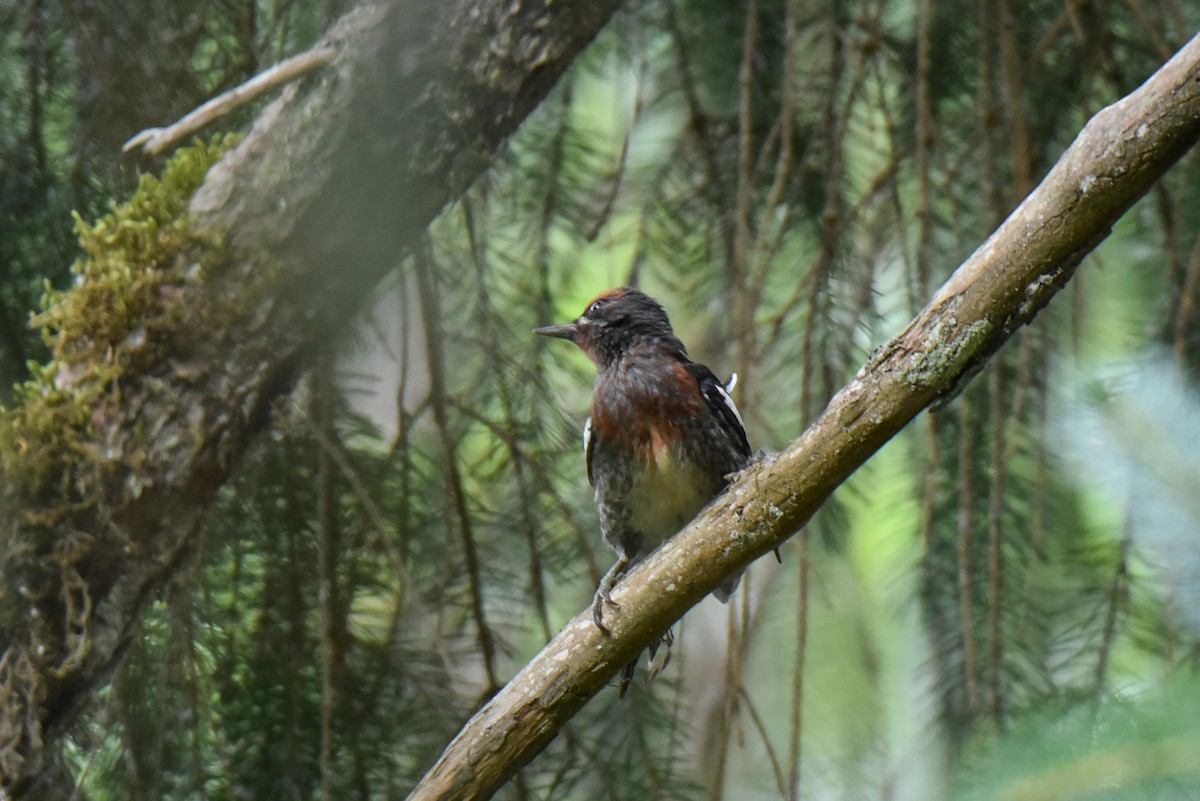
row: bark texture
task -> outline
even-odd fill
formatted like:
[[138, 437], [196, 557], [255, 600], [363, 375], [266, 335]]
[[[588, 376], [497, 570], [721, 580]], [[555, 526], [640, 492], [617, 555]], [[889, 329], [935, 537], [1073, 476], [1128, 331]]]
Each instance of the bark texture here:
[[269, 417], [272, 400], [291, 387], [303, 364], [446, 204], [465, 189], [616, 9], [620, 0], [554, 4], [521, 0], [366, 2], [337, 22], [321, 43], [339, 53], [327, 71], [290, 87], [260, 115], [246, 138], [213, 169], [193, 198], [184, 233], [161, 234], [174, 244], [147, 264], [133, 265], [142, 289], [133, 319], [112, 320], [55, 346], [57, 357], [32, 401], [55, 409], [53, 420], [19, 408], [6, 416], [5, 519], [0, 538], [0, 799], [50, 796], [49, 782], [38, 780], [56, 762], [55, 739], [116, 666], [145, 603], [160, 595], [191, 554], [202, 514], [240, 456]]
[[619, 605], [605, 615], [612, 636], [603, 635], [584, 612], [576, 618], [464, 726], [410, 796], [409, 801], [485, 799], [551, 741], [557, 731], [625, 664], [729, 576], [786, 540], [811, 517], [833, 490], [923, 409], [950, 398], [1018, 328], [1029, 322], [1072, 275], [1080, 260], [1106, 236], [1114, 222], [1200, 137], [1200, 40], [1197, 36], [1136, 92], [1096, 114], [1040, 185], [938, 291], [928, 306], [900, 333], [878, 350], [831, 402], [810, 428], [784, 452], [745, 471], [723, 496], [619, 583], [612, 596]]

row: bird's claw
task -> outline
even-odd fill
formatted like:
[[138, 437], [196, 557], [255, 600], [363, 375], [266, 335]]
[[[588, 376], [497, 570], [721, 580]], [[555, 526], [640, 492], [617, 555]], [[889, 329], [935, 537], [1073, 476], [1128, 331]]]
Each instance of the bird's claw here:
[[630, 563], [630, 558], [621, 551], [617, 560], [601, 580], [593, 599], [591, 610], [593, 622], [603, 632], [607, 634], [609, 630], [602, 623], [603, 607], [605, 603], [615, 607], [620, 607], [611, 597], [611, 592], [617, 581]]
[[[650, 682], [666, 668], [671, 658], [671, 649], [674, 642], [673, 632], [669, 627], [662, 637], [647, 648], [648, 658], [648, 667], [646, 681]], [[662, 658], [657, 658], [660, 652], [661, 647]]]
[[612, 599], [610, 593], [610, 588], [607, 588], [602, 585], [595, 593], [591, 607], [591, 615], [594, 623], [601, 631], [607, 634], [609, 630], [602, 621], [604, 603], [616, 607], [620, 605]]

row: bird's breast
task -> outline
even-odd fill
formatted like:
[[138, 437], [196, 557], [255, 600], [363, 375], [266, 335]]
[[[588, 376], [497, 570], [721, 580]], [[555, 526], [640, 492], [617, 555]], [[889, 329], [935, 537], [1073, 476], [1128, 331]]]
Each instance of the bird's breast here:
[[665, 456], [644, 464], [633, 480], [630, 495], [631, 522], [633, 529], [642, 534], [650, 547], [654, 547], [674, 534], [690, 521], [711, 498], [710, 480], [697, 466], [670, 453], [670, 449], [664, 448], [658, 451]]

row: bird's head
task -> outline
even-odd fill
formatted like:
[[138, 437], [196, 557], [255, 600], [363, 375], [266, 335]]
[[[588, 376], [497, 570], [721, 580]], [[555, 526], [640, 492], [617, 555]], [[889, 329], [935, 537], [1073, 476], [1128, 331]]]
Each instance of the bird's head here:
[[685, 348], [673, 332], [668, 316], [660, 304], [641, 291], [627, 287], [620, 287], [600, 294], [590, 302], [581, 316], [569, 323], [536, 328], [533, 332], [541, 335], [567, 339], [575, 343], [601, 368], [612, 365], [633, 346], [647, 344], [662, 347], [681, 357], [686, 356]]

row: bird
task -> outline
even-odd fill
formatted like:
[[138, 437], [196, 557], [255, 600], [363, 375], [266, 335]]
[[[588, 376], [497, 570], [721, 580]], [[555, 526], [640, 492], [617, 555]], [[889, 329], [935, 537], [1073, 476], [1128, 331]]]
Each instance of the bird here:
[[[690, 360], [663, 307], [646, 293], [632, 287], [619, 287], [602, 293], [588, 303], [582, 315], [568, 323], [534, 328], [536, 334], [573, 341], [594, 363], [597, 369], [590, 414], [583, 429], [586, 474], [593, 488], [603, 540], [616, 554], [616, 560], [601, 580], [591, 603], [591, 617], [596, 626], [607, 633], [603, 618], [606, 606], [617, 606], [610, 593], [624, 574], [685, 525], [727, 485], [731, 477], [749, 464], [753, 455], [742, 418], [730, 394], [736, 373], [726, 385], [706, 366]], [[729, 600], [740, 578], [733, 577], [713, 592], [721, 601]], [[623, 697], [637, 661], [627, 667], [619, 692]], [[663, 640], [670, 649], [669, 630]]]

